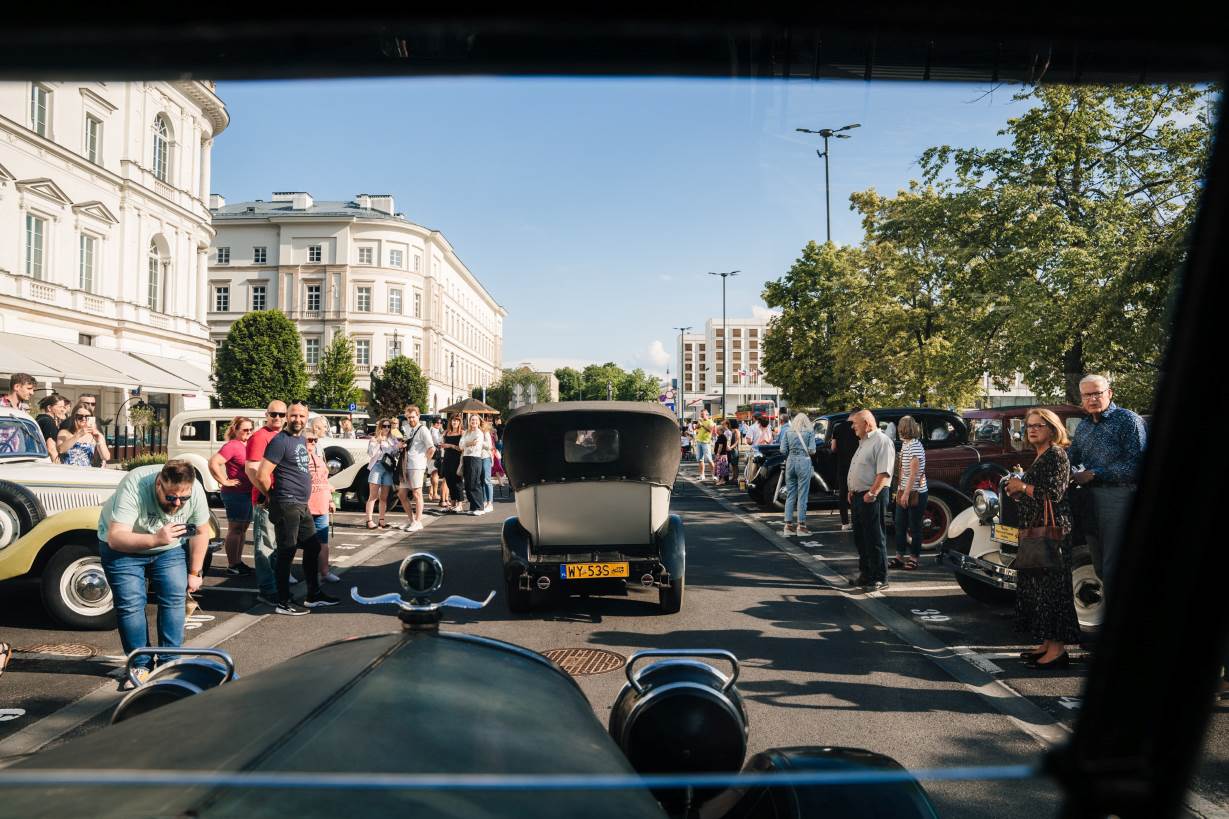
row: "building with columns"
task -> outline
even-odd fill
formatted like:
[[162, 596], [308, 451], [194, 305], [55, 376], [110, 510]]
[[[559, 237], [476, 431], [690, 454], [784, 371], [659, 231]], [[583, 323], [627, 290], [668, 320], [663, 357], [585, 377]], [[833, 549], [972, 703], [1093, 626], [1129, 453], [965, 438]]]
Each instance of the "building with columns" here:
[[232, 323], [249, 310], [280, 309], [294, 322], [303, 338], [305, 358], [310, 372], [335, 334], [347, 333], [354, 342], [358, 387], [369, 391], [371, 370], [399, 353], [412, 357], [429, 378], [429, 411], [437, 410], [499, 379], [505, 311], [464, 264], [441, 232], [412, 223], [395, 210], [393, 195], [364, 193], [344, 201], [317, 201], [307, 192], [274, 192], [270, 199], [227, 204], [220, 195], [211, 199], [215, 236], [209, 266], [209, 325], [215, 343], [225, 338]]
[[0, 82], [0, 308], [0, 378], [21, 370], [37, 377], [41, 387], [74, 396], [87, 392], [99, 395], [99, 421], [109, 420], [135, 390], [165, 418], [186, 407], [207, 406], [213, 346], [207, 322], [207, 255], [213, 235], [208, 204], [211, 144], [229, 123], [228, 113], [209, 81], [164, 82]]

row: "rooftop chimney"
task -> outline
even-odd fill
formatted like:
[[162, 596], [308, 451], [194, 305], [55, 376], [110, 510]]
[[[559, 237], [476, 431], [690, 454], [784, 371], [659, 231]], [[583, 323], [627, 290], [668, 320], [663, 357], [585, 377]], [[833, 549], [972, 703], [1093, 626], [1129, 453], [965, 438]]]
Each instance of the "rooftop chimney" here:
[[394, 212], [394, 199], [392, 195], [384, 194], [370, 195], [370, 208], [392, 215]]
[[209, 209], [218, 209], [225, 206], [225, 201], [223, 196], [218, 194], [210, 194], [209, 199]]
[[366, 194], [357, 194], [355, 200], [359, 208], [368, 209], [371, 207], [371, 197]]
[[305, 192], [274, 192], [272, 196], [272, 202], [290, 202], [293, 210], [305, 210], [313, 207], [313, 200], [310, 194]]

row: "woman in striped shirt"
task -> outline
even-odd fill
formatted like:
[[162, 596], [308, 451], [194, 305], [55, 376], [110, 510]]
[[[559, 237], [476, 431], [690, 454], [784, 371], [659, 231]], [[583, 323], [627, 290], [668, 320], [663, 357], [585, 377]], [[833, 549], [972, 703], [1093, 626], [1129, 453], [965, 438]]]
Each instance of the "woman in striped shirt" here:
[[[923, 514], [927, 504], [928, 488], [925, 472], [925, 451], [920, 440], [920, 424], [910, 416], [904, 416], [898, 423], [898, 434], [902, 442], [900, 457], [899, 483], [894, 510], [895, 524], [896, 557], [889, 562], [889, 568], [917, 569], [921, 550]], [[910, 554], [906, 555], [906, 530], [911, 534]]]

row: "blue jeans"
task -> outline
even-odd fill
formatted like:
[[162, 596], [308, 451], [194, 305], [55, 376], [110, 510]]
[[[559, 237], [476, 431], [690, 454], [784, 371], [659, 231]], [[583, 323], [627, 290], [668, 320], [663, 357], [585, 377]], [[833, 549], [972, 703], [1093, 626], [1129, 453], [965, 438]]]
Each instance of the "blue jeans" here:
[[895, 544], [897, 554], [903, 556], [906, 552], [906, 529], [912, 536], [911, 554], [915, 557], [920, 557], [923, 536], [922, 531], [923, 519], [928, 497], [928, 492], [920, 492], [918, 505], [911, 507], [901, 507], [893, 502], [895, 530]]
[[887, 569], [886, 548], [886, 535], [884, 523], [885, 506], [887, 499], [888, 491], [884, 489], [878, 493], [874, 502], [868, 503], [864, 500], [865, 491], [853, 491], [852, 526], [855, 543], [859, 556], [859, 574], [868, 583], [880, 581], [886, 582]]
[[785, 467], [786, 500], [784, 518], [786, 524], [793, 523], [796, 513], [798, 523], [805, 523], [810, 483], [813, 470], [811, 460], [802, 458], [788, 458]]
[[275, 527], [270, 520], [267, 507], [253, 505], [252, 516], [252, 525], [254, 549], [254, 569], [259, 592], [271, 599], [275, 599], [277, 591], [274, 569], [275, 556], [277, 544]]
[[[187, 585], [187, 553], [184, 547], [173, 548], [157, 553], [126, 553], [113, 550], [104, 541], [99, 541], [99, 550], [104, 573], [112, 590], [121, 641], [125, 654], [150, 646], [146, 613], [147, 598], [146, 573], [150, 576], [157, 606], [158, 647], [180, 647], [183, 642]], [[147, 655], [137, 659], [134, 664], [146, 668], [153, 667], [154, 657]]]
[[485, 498], [488, 505], [493, 503], [494, 493], [494, 487], [492, 477], [493, 459], [489, 458], [483, 458], [483, 470], [485, 481]]

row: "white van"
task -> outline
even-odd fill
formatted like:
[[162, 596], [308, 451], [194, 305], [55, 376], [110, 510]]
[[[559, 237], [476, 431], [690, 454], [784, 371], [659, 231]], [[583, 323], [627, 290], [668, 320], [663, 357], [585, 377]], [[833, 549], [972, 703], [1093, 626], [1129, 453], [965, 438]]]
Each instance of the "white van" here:
[[[210, 493], [218, 492], [221, 488], [208, 469], [208, 461], [226, 442], [229, 425], [235, 417], [248, 417], [257, 429], [265, 423], [264, 409], [199, 409], [181, 412], [172, 419], [169, 432], [168, 459], [184, 459], [192, 463], [203, 486]], [[367, 487], [367, 441], [360, 439], [327, 438], [321, 442], [330, 473], [330, 482], [335, 490], [345, 493], [354, 492], [364, 498]]]

